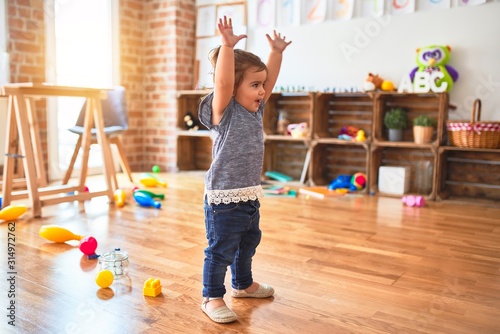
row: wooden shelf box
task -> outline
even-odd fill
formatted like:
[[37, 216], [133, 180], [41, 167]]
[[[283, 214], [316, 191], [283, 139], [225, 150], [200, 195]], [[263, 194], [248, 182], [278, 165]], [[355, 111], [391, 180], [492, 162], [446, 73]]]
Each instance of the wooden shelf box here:
[[[336, 144], [328, 143], [318, 143], [312, 146], [312, 155], [310, 167], [310, 184], [314, 186], [324, 185], [328, 185], [340, 175], [352, 175], [359, 172], [364, 173], [367, 177], [367, 185], [369, 178], [369, 159], [370, 153], [367, 147], [359, 144], [351, 143], [345, 143]], [[368, 189], [366, 185], [365, 190]]]
[[[203, 97], [209, 93], [209, 91], [192, 90], [190, 91], [178, 91], [177, 94], [177, 125], [176, 125], [179, 130], [187, 130], [184, 120], [184, 116], [189, 112], [193, 115], [195, 121], [199, 121], [198, 111], [200, 102], [201, 102]], [[200, 130], [207, 130], [207, 128], [200, 124]]]
[[212, 139], [208, 136], [179, 135], [177, 138], [177, 166], [180, 171], [205, 170], [209, 169], [212, 159]]
[[[437, 160], [435, 152], [431, 149], [412, 147], [391, 147], [372, 145], [371, 148], [369, 180], [369, 187], [370, 193], [379, 194], [378, 184], [379, 176], [379, 167], [384, 166], [397, 166], [410, 168], [410, 188], [408, 193], [425, 196], [428, 199], [434, 200], [437, 186], [435, 181]], [[430, 191], [426, 193], [418, 191], [418, 183], [419, 177], [417, 169], [427, 164], [431, 168], [430, 173], [427, 177], [427, 182], [431, 182]], [[380, 193], [382, 195], [392, 196], [393, 195]]]
[[267, 171], [276, 171], [292, 177], [294, 182], [300, 182], [304, 169], [307, 171], [307, 164], [305, 167], [306, 158], [309, 147], [305, 141], [301, 140], [265, 140], [265, 148], [263, 170], [263, 174]]
[[310, 138], [312, 131], [314, 104], [314, 99], [315, 93], [273, 93], [266, 104], [263, 121], [264, 131], [266, 135], [280, 135], [277, 130], [278, 118], [280, 111], [286, 113], [289, 124], [307, 123], [309, 128], [309, 133], [308, 138]]
[[404, 129], [403, 142], [414, 142], [413, 131], [413, 119], [421, 115], [427, 115], [436, 119], [437, 123], [436, 130], [433, 136], [433, 145], [436, 146], [442, 144], [444, 140], [446, 121], [449, 101], [448, 94], [444, 93], [435, 94], [435, 93], [420, 94], [402, 93], [404, 94], [392, 93], [380, 93], [375, 96], [374, 108], [375, 115], [373, 131], [373, 142], [380, 142], [387, 141], [388, 135], [388, 131], [385, 127], [384, 122], [385, 113], [394, 108], [398, 107], [407, 110], [409, 121], [407, 128]]
[[314, 129], [314, 139], [337, 139], [340, 134], [343, 127], [351, 126], [363, 130], [368, 141], [371, 136], [374, 114], [373, 99], [371, 95], [363, 93], [317, 93], [315, 105], [316, 104], [313, 127]]
[[440, 147], [438, 155], [437, 196], [437, 200], [451, 200], [500, 205], [500, 149], [473, 149], [453, 147]]

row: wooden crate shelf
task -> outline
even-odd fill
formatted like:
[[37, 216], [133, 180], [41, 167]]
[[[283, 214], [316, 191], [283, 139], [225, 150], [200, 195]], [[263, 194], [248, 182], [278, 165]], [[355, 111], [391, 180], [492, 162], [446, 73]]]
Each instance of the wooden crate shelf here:
[[[380, 193], [378, 189], [379, 167], [384, 166], [410, 166], [410, 185], [409, 194], [422, 195], [431, 200], [456, 201], [500, 205], [500, 149], [469, 149], [446, 146], [446, 124], [449, 98], [447, 93], [433, 94], [399, 94], [394, 92], [354, 93], [273, 93], [266, 106], [263, 119], [265, 144], [263, 174], [270, 169], [293, 177], [291, 184], [327, 185], [339, 175], [363, 172], [367, 175], [367, 192], [388, 197], [393, 195]], [[197, 119], [199, 102], [208, 91], [182, 91], [178, 93], [177, 138], [178, 149], [177, 160], [179, 170], [207, 170], [211, 163], [212, 142], [208, 131], [185, 131], [183, 116], [189, 110]], [[385, 112], [394, 107], [407, 108], [410, 123], [401, 142], [388, 142], [383, 119]], [[432, 144], [414, 144], [412, 122], [415, 117], [424, 114], [436, 118], [438, 122]], [[286, 110], [291, 123], [307, 122], [311, 131], [306, 138], [295, 138], [276, 133], [279, 110]], [[416, 174], [417, 166], [425, 162], [432, 167], [431, 187], [428, 192], [417, 189]], [[337, 139], [342, 126], [352, 126], [365, 131], [367, 140], [363, 143]]]
[[304, 171], [306, 159], [309, 146], [305, 141], [272, 140], [271, 140], [266, 140], [265, 145], [263, 172], [270, 171], [276, 171], [292, 177], [294, 182], [299, 182]]
[[177, 138], [177, 168], [181, 171], [208, 170], [212, 160], [212, 141], [210, 136], [179, 135]]
[[[388, 196], [392, 195], [380, 193], [378, 188], [379, 172], [379, 167], [384, 166], [410, 167], [410, 186], [408, 194], [422, 195], [431, 200], [435, 199], [436, 187], [435, 179], [436, 175], [436, 163], [437, 165], [436, 151], [432, 149], [400, 147], [390, 147], [374, 145], [371, 147], [369, 181], [369, 190], [371, 194], [379, 194]], [[429, 162], [432, 167], [432, 175], [428, 181], [432, 184], [431, 189], [428, 193], [421, 193], [417, 191], [416, 176], [416, 170], [418, 165], [423, 162]]]
[[438, 155], [437, 200], [451, 200], [456, 201], [500, 205], [500, 149], [472, 149], [452, 147], [440, 147]]
[[385, 113], [391, 109], [396, 107], [403, 108], [408, 112], [409, 123], [406, 129], [404, 129], [403, 139], [403, 143], [414, 142], [413, 131], [413, 119], [421, 115], [427, 115], [436, 119], [437, 123], [436, 129], [433, 135], [433, 145], [437, 146], [443, 143], [445, 138], [445, 130], [449, 100], [448, 94], [444, 93], [413, 94], [407, 93], [400, 94], [390, 93], [376, 94], [374, 103], [375, 113], [373, 131], [373, 140], [375, 143], [386, 142], [388, 137], [388, 131], [384, 125], [384, 119]]
[[[199, 121], [198, 111], [199, 105], [203, 97], [209, 93], [209, 91], [191, 90], [187, 91], [177, 91], [177, 123], [176, 125], [179, 130], [187, 130], [185, 124], [184, 120], [184, 116], [189, 112], [191, 113], [196, 121]], [[200, 130], [209, 130], [201, 124], [200, 123]]]
[[313, 126], [315, 139], [336, 139], [341, 133], [343, 127], [351, 126], [363, 130], [368, 141], [370, 141], [374, 116], [373, 98], [371, 94], [359, 93], [318, 93], [316, 97], [316, 105], [314, 117], [314, 122]]
[[290, 124], [307, 123], [309, 127], [309, 134], [307, 138], [311, 138], [313, 119], [314, 103], [315, 93], [273, 93], [267, 102], [263, 118], [264, 131], [266, 135], [275, 135], [283, 137], [290, 137], [288, 136], [282, 136], [277, 130], [278, 118], [280, 111], [285, 112], [288, 120]]
[[359, 145], [354, 143], [350, 144], [344, 143], [316, 143], [312, 148], [312, 154], [309, 172], [310, 178], [310, 184], [314, 186], [318, 185], [328, 185], [340, 175], [352, 175], [359, 172], [364, 173], [367, 177], [367, 185], [369, 178], [369, 159], [370, 153], [367, 146]]

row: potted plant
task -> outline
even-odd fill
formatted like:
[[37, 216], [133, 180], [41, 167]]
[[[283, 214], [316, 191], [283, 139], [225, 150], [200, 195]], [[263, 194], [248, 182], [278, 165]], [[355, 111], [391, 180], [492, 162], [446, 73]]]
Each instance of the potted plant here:
[[426, 144], [431, 143], [435, 125], [436, 125], [436, 120], [426, 115], [421, 115], [413, 119], [413, 129], [414, 139], [415, 143], [420, 144]]
[[384, 125], [388, 128], [389, 132], [389, 141], [403, 141], [403, 130], [407, 127], [408, 121], [408, 116], [406, 110], [402, 108], [392, 108], [385, 114], [384, 119]]

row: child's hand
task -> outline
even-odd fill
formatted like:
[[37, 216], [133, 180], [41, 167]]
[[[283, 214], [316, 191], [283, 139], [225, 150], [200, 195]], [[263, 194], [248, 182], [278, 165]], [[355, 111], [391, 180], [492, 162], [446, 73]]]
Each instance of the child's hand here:
[[247, 35], [234, 35], [233, 31], [232, 22], [231, 18], [227, 19], [225, 15], [224, 18], [220, 18], [219, 20], [218, 27], [220, 33], [222, 37], [222, 45], [226, 46], [233, 47], [242, 39], [247, 37]]
[[282, 53], [291, 42], [291, 41], [285, 42], [286, 37], [285, 36], [281, 37], [281, 34], [277, 33], [274, 29], [274, 39], [268, 34], [266, 34], [269, 44], [271, 48], [271, 51]]

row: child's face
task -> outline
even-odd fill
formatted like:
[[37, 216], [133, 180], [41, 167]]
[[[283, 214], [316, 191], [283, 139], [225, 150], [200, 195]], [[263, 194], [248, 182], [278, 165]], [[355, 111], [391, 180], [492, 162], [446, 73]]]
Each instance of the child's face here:
[[250, 68], [244, 73], [244, 77], [242, 82], [240, 86], [236, 90], [235, 100], [240, 104], [246, 109], [251, 112], [256, 112], [258, 109], [260, 104], [264, 98], [265, 94], [264, 84], [267, 78], [267, 74], [265, 70], [255, 72], [256, 68]]

